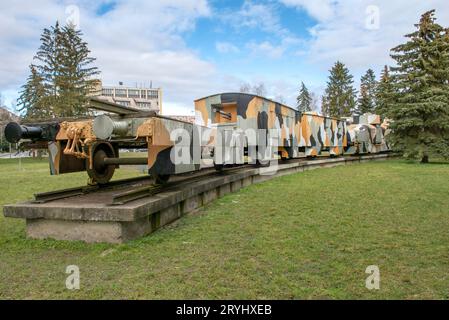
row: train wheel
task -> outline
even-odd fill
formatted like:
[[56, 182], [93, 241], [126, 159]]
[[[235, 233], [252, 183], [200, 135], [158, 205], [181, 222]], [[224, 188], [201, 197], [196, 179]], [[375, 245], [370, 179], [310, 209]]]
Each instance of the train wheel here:
[[218, 172], [222, 172], [224, 168], [224, 165], [222, 164], [216, 164], [214, 161], [214, 169]]
[[89, 159], [85, 160], [87, 161], [86, 168], [87, 166], [87, 172], [92, 181], [100, 184], [104, 184], [110, 181], [114, 173], [115, 169], [115, 165], [104, 165], [104, 158], [109, 157], [115, 157], [114, 151], [111, 145], [107, 143], [102, 143], [92, 147], [92, 168], [90, 168]]
[[257, 159], [256, 162], [256, 167], [265, 168], [270, 167], [271, 165], [271, 161], [269, 160], [263, 160]]
[[155, 184], [160, 185], [166, 184], [168, 181], [170, 177], [170, 175], [168, 174], [163, 175], [159, 174], [153, 174], [153, 178], [155, 179]]

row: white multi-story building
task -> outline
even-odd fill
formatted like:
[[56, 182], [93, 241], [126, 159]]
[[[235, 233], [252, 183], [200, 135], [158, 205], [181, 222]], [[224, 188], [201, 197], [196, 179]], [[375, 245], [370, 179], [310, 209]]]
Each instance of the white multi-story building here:
[[127, 87], [122, 85], [116, 86], [102, 86], [100, 81], [99, 84], [95, 91], [95, 95], [106, 101], [117, 103], [125, 106], [147, 110], [156, 111], [158, 114], [162, 114], [162, 88], [155, 88]]

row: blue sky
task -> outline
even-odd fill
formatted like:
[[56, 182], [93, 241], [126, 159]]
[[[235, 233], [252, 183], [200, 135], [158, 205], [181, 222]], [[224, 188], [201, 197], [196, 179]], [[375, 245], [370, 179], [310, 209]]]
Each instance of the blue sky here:
[[[213, 19], [206, 17], [198, 20], [195, 30], [184, 37], [188, 46], [199, 52], [202, 58], [209, 60], [218, 65], [224, 70], [242, 78], [249, 78], [254, 74], [262, 73], [273, 74], [278, 73], [288, 77], [300, 77], [301, 72], [311, 71], [295, 53], [306, 48], [306, 42], [312, 38], [308, 30], [318, 23], [303, 10], [293, 10], [279, 3], [271, 2], [227, 1], [212, 1], [214, 15]], [[243, 7], [247, 9], [250, 5], [255, 6], [260, 5], [270, 10], [267, 26], [263, 26], [263, 17], [258, 21], [251, 22], [233, 21], [241, 18], [235, 13], [241, 12]], [[284, 48], [282, 42], [286, 37], [290, 37], [295, 43]], [[271, 44], [264, 49], [257, 47], [260, 43]]]
[[192, 114], [194, 99], [218, 92], [238, 91], [242, 83], [264, 83], [269, 97], [282, 99], [293, 106], [298, 88], [302, 80], [318, 97], [325, 88], [329, 68], [339, 59], [349, 67], [357, 86], [361, 75], [370, 67], [378, 73], [384, 64], [392, 64], [388, 50], [403, 41], [403, 35], [412, 31], [421, 14], [425, 11], [433, 8], [437, 9], [438, 22], [449, 27], [449, 6], [445, 0], [368, 0], [236, 0], [232, 1], [214, 0], [176, 0], [148, 1], [130, 0], [102, 1], [28, 0], [23, 1], [1, 0], [0, 6], [0, 92], [7, 107], [12, 106], [28, 73], [28, 67], [39, 44], [41, 30], [57, 21], [74, 21], [83, 32], [98, 66], [102, 72], [101, 77], [104, 84], [111, 85], [122, 81], [129, 86], [150, 84], [162, 87], [164, 92], [163, 105], [165, 114]]

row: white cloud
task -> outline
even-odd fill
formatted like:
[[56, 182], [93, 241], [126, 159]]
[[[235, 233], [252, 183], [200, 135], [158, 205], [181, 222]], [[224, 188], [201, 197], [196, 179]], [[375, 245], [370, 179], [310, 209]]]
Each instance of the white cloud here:
[[[184, 36], [196, 28], [198, 19], [212, 17], [216, 21], [224, 23], [229, 36], [240, 40], [214, 39], [211, 44], [220, 53], [239, 53], [237, 60], [256, 60], [261, 63], [270, 63], [272, 74], [265, 74], [268, 92], [282, 93], [289, 102], [293, 104], [297, 83], [303, 79], [307, 84], [312, 83], [319, 90], [324, 85], [328, 70], [337, 59], [346, 63], [357, 80], [368, 67], [379, 71], [384, 63], [392, 63], [388, 50], [404, 41], [403, 35], [412, 32], [422, 12], [436, 7], [437, 22], [449, 27], [449, 13], [446, 0], [313, 0], [286, 0], [258, 2], [246, 0], [237, 10], [221, 9], [213, 13], [206, 0], [194, 0], [132, 1], [118, 0], [112, 10], [101, 16], [94, 14], [100, 4], [108, 1], [93, 2], [86, 0], [31, 0], [25, 1], [2, 0], [0, 5], [0, 89], [6, 99], [11, 100], [28, 75], [28, 67], [39, 45], [39, 37], [43, 28], [53, 25], [56, 20], [63, 22], [67, 19], [65, 11], [67, 5], [77, 4], [80, 9], [80, 26], [102, 72], [102, 79], [105, 84], [114, 84], [121, 80], [130, 85], [152, 81], [155, 86], [162, 86], [164, 91], [163, 101], [166, 106], [178, 109], [185, 107], [188, 115], [193, 99], [217, 92], [238, 89], [240, 83], [252, 77], [260, 78], [257, 73], [263, 66], [258, 67], [255, 62], [230, 74], [229, 70], [221, 70], [219, 57], [215, 62], [202, 58], [199, 53], [187, 47]], [[312, 39], [306, 41], [298, 38], [293, 29], [289, 30], [280, 15], [285, 7], [289, 10], [303, 10], [316, 19], [317, 24], [309, 30]], [[377, 5], [380, 13], [378, 29], [366, 28], [367, 13], [366, 8], [370, 5]], [[254, 34], [258, 36], [241, 47], [237, 46], [245, 36]], [[292, 59], [292, 69], [286, 71], [286, 59]], [[278, 62], [285, 71], [277, 71]], [[261, 59], [252, 59], [255, 54]]]
[[256, 3], [250, 0], [245, 0], [240, 9], [236, 11], [227, 11], [217, 13], [218, 17], [228, 24], [234, 29], [240, 32], [243, 32], [249, 29], [254, 29], [256, 30], [274, 34], [280, 36], [290, 35], [290, 32], [285, 28], [283, 28], [278, 12], [278, 8], [272, 3]]
[[220, 53], [225, 53], [223, 54], [230, 53], [237, 53], [240, 51], [239, 48], [232, 44], [228, 42], [216, 42], [215, 44], [216, 50]]
[[[363, 72], [370, 67], [380, 70], [383, 65], [393, 63], [389, 55], [390, 49], [405, 41], [404, 35], [415, 31], [414, 24], [418, 23], [421, 13], [436, 7], [437, 22], [445, 26], [449, 26], [449, 13], [446, 0], [430, 0], [426, 1], [416, 0], [389, 1], [385, 0], [346, 0], [344, 1], [334, 1], [333, 6], [333, 14], [323, 19], [314, 27], [310, 31], [312, 39], [308, 42], [307, 55], [311, 62], [328, 69], [336, 60], [340, 60], [347, 64], [357, 77]], [[373, 18], [379, 22], [378, 28], [372, 28], [372, 15], [377, 13], [367, 9], [370, 5], [378, 8], [379, 16]], [[292, 0], [281, 0], [285, 2], [303, 2]], [[304, 54], [303, 49], [299, 53]]]
[[251, 54], [262, 57], [273, 59], [278, 59], [284, 56], [287, 51], [288, 50], [306, 42], [298, 38], [289, 36], [284, 36], [277, 40], [277, 42], [273, 43], [269, 41], [260, 41], [262, 42], [251, 41], [245, 46], [250, 50]]
[[274, 45], [267, 41], [264, 41], [259, 43], [253, 42], [248, 43], [247, 46], [254, 55], [263, 56], [270, 57], [268, 58], [276, 59], [281, 58], [284, 53], [285, 49], [284, 47]]
[[163, 102], [162, 107], [162, 114], [168, 116], [173, 115], [194, 116], [195, 116], [194, 106], [193, 103], [188, 104], [180, 103], [167, 102]]
[[[189, 101], [192, 105], [194, 98], [202, 95], [208, 88], [217, 87], [220, 80], [215, 74], [216, 70], [213, 64], [200, 58], [196, 53], [188, 48], [182, 38], [184, 33], [194, 30], [197, 19], [210, 16], [211, 12], [206, 0], [126, 1], [117, 1], [112, 10], [101, 16], [97, 16], [95, 12], [99, 4], [94, 4], [90, 1], [85, 0], [74, 3], [80, 7], [80, 25], [93, 56], [97, 58], [96, 64], [102, 72], [101, 77], [105, 84], [115, 84], [122, 80], [128, 85], [152, 81], [154, 85], [163, 87], [165, 102], [174, 104]], [[53, 25], [57, 19], [63, 23], [67, 18], [65, 11], [68, 5], [72, 5], [73, 1], [44, 0], [32, 1], [4, 1], [0, 2], [0, 75], [0, 92], [5, 92], [10, 101], [13, 97], [12, 92], [16, 92], [27, 77], [28, 67], [39, 45], [39, 38], [43, 28]]]
[[[243, 33], [253, 31], [266, 34], [266, 40], [251, 40], [246, 46], [250, 51], [251, 54], [272, 59], [277, 59], [283, 56], [286, 51], [294, 46], [304, 42], [288, 29], [283, 27], [279, 10], [279, 4], [272, 2], [266, 2], [262, 3], [249, 0], [245, 0], [240, 8], [235, 11], [228, 11], [217, 13], [221, 20], [227, 24], [231, 28], [238, 33]], [[228, 47], [223, 47], [222, 49], [230, 51]]]
[[334, 14], [334, 9], [333, 5], [334, 1], [330, 0], [312, 0], [314, 1], [306, 0], [281, 0], [279, 1], [287, 6], [294, 7], [299, 9], [303, 9], [311, 16], [319, 21], [325, 21], [331, 18]]

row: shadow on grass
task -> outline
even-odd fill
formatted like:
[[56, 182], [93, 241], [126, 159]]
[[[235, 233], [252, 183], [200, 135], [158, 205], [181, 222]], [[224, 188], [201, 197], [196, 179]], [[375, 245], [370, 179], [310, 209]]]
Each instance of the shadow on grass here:
[[404, 158], [400, 160], [402, 160], [404, 164], [410, 165], [414, 165], [419, 164], [423, 166], [442, 165], [449, 165], [449, 160], [439, 159], [433, 160], [429, 160], [429, 162], [427, 163], [421, 163], [421, 161], [417, 159], [406, 159]]

